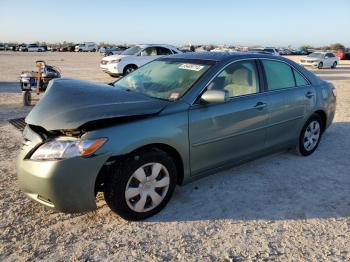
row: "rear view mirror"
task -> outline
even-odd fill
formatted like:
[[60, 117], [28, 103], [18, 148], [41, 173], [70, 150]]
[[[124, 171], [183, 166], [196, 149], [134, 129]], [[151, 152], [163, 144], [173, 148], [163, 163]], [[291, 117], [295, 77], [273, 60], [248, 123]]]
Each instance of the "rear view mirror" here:
[[228, 93], [224, 91], [216, 90], [207, 90], [207, 91], [203, 93], [200, 100], [206, 103], [222, 103], [226, 102], [229, 98]]

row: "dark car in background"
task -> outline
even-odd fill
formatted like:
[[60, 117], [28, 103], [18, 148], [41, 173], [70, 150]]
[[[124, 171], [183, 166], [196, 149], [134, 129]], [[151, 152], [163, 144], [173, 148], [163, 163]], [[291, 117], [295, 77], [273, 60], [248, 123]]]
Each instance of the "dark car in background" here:
[[74, 52], [75, 50], [75, 46], [77, 45], [73, 44], [75, 45], [69, 45], [61, 47], [59, 49], [60, 52]]

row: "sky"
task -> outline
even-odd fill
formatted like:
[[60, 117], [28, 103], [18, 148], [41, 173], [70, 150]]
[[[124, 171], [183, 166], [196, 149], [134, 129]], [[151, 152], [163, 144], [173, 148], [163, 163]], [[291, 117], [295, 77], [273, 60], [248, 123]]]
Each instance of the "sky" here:
[[46, 1], [38, 0], [0, 0], [0, 42], [8, 42], [12, 41], [29, 43], [35, 41], [58, 42], [64, 41], [79, 42], [87, 41], [117, 43], [164, 43], [177, 45], [186, 44], [224, 44], [249, 46], [254, 45], [277, 46], [286, 46], [290, 45], [295, 47], [307, 44], [317, 46], [339, 42], [350, 47], [350, 0], [279, 0], [223, 0], [199, 1], [179, 0], [175, 1], [157, 0], [110, 1], [70, 0]]

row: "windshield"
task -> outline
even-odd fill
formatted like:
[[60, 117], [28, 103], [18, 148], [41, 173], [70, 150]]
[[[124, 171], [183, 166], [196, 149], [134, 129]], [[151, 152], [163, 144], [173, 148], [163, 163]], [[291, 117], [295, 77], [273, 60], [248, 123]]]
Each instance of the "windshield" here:
[[143, 49], [139, 46], [135, 46], [130, 48], [129, 48], [123, 52], [122, 51], [122, 55], [135, 55], [141, 51]]
[[308, 57], [317, 58], [323, 58], [323, 54], [321, 53], [312, 53], [308, 55]]
[[148, 96], [160, 99], [172, 101], [177, 100], [185, 94], [192, 86], [208, 69], [211, 65], [203, 64], [198, 64], [186, 62], [170, 60], [158, 60], [147, 64], [130, 74], [115, 82], [114, 86], [124, 89], [144, 94]]

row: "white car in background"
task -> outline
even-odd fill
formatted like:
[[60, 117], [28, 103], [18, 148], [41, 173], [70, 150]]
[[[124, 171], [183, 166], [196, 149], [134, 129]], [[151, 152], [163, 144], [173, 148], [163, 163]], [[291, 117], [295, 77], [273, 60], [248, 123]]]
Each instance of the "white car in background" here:
[[338, 57], [333, 53], [329, 52], [314, 52], [310, 54], [305, 58], [300, 59], [300, 64], [303, 66], [310, 66], [319, 68], [319, 69], [327, 67], [330, 68], [336, 68], [337, 65], [339, 61]]
[[29, 44], [27, 47], [27, 51], [30, 52], [43, 52], [45, 51], [44, 47], [39, 46], [38, 44]]
[[98, 49], [98, 47], [96, 43], [92, 42], [85, 42], [81, 44], [75, 46], [75, 52], [96, 52]]
[[261, 50], [268, 53], [272, 53], [271, 54], [276, 56], [280, 56], [279, 50], [277, 48], [271, 47], [266, 47]]
[[162, 56], [170, 55], [175, 54], [182, 53], [182, 51], [178, 50], [175, 46], [159, 44], [139, 44], [141, 45], [136, 45], [126, 50], [119, 55], [114, 55], [105, 57], [101, 60], [100, 67], [103, 71], [112, 76], [127, 75], [141, 66], [158, 58]]

